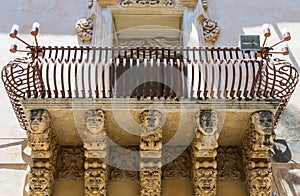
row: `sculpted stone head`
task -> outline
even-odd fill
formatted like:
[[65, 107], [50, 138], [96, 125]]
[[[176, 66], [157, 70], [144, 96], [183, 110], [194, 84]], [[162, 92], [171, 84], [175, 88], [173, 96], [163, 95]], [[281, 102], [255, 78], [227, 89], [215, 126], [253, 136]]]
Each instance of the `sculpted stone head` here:
[[48, 111], [43, 109], [39, 109], [37, 110], [31, 110], [29, 114], [30, 116], [29, 124], [29, 128], [30, 132], [37, 134], [42, 133], [47, 129], [49, 128], [50, 122], [50, 115]]
[[106, 184], [105, 180], [106, 180], [105, 176], [105, 172], [104, 172], [99, 169], [90, 169], [85, 172], [85, 183], [86, 191], [92, 194], [97, 195], [101, 195], [100, 193], [105, 190], [105, 184]]
[[272, 146], [274, 143], [275, 134], [274, 131], [274, 120], [273, 113], [269, 111], [260, 111], [252, 114], [251, 118], [252, 124], [256, 132], [258, 132], [261, 137], [263, 137], [263, 144], [266, 146]]
[[104, 122], [105, 118], [104, 113], [102, 110], [89, 110], [86, 114], [85, 120], [86, 124], [86, 126], [87, 130], [93, 134], [99, 134], [104, 128]]
[[196, 121], [198, 129], [200, 130], [203, 135], [211, 135], [215, 133], [217, 131], [218, 127], [218, 116], [216, 112], [211, 110], [202, 110], [198, 112], [196, 116]]
[[140, 118], [142, 126], [149, 129], [154, 130], [160, 127], [161, 125], [161, 119], [162, 115], [160, 111], [154, 110], [145, 110], [141, 113]]
[[53, 179], [53, 177], [49, 170], [43, 169], [35, 169], [37, 170], [32, 170], [29, 174], [29, 185], [30, 191], [32, 194], [33, 195], [50, 195], [51, 189], [50, 191], [50, 187]]
[[256, 169], [251, 172], [250, 180], [252, 185], [251, 189], [253, 189], [250, 191], [257, 193], [265, 193], [269, 192], [271, 188], [272, 180], [271, 172], [270, 172], [267, 170], [260, 169]]
[[196, 174], [196, 185], [198, 188], [197, 192], [198, 190], [200, 193], [201, 194], [210, 194], [214, 192], [216, 188], [216, 170], [212, 169], [199, 169]]

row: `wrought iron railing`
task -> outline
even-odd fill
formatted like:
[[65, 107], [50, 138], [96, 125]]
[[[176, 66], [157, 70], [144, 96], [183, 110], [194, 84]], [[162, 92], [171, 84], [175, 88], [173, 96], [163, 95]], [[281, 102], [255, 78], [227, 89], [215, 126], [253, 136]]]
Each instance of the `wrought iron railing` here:
[[276, 60], [258, 60], [253, 52], [244, 52], [236, 48], [198, 48], [186, 49], [180, 48], [176, 49], [152, 48], [98, 48], [42, 47], [43, 57], [15, 59], [2, 69], [2, 79], [22, 128], [26, 129], [27, 122], [20, 103], [20, 98], [103, 98], [130, 97], [140, 99], [146, 98], [175, 99], [236, 99], [240, 100], [263, 99], [277, 99], [283, 101], [276, 114], [276, 124], [292, 93], [298, 81], [298, 72], [293, 66], [285, 61]]

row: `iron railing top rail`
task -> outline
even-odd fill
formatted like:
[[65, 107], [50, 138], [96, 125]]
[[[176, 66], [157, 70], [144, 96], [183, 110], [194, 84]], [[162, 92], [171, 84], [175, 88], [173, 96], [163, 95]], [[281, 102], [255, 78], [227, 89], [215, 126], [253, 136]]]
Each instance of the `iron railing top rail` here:
[[[283, 111], [295, 89], [299, 76], [298, 72], [290, 63], [278, 59], [270, 60], [258, 60], [254, 51], [248, 52], [242, 51], [238, 48], [175, 48], [171, 49], [161, 48], [104, 48], [82, 47], [48, 47], [40, 47], [43, 55], [36, 58], [21, 58], [10, 62], [2, 69], [2, 78], [7, 92], [20, 124], [23, 129], [27, 129], [27, 121], [19, 99], [30, 98], [112, 98], [117, 97], [152, 98], [156, 97], [162, 99], [166, 98], [211, 99], [234, 99], [241, 100], [264, 99], [274, 99], [281, 100], [281, 104], [275, 116], [277, 124]], [[136, 66], [139, 61], [141, 66]]]

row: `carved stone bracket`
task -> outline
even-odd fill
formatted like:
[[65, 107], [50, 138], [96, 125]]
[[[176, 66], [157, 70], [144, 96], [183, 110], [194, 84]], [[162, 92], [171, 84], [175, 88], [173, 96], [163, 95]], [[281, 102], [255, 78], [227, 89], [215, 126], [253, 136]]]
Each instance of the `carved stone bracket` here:
[[107, 159], [108, 152], [107, 141], [106, 139], [107, 137], [105, 130], [105, 115], [104, 111], [100, 110], [90, 110], [86, 112], [85, 119], [86, 130], [83, 133], [83, 143], [85, 159], [84, 167], [85, 169], [84, 175], [85, 185], [85, 195], [92, 196], [96, 196], [100, 195], [103, 196], [107, 195], [107, 189], [108, 171], [107, 164], [103, 161]]
[[219, 131], [220, 131], [218, 127], [219, 119], [217, 112], [210, 110], [202, 110], [197, 113], [195, 118], [196, 124], [196, 133], [193, 141], [191, 145], [192, 153], [192, 163], [193, 165], [192, 170], [194, 186], [194, 195], [217, 195], [216, 187], [217, 177], [217, 163], [215, 159], [217, 155], [217, 151], [216, 149], [218, 146], [217, 140], [219, 136]]
[[93, 24], [94, 22], [92, 18], [90, 17], [88, 18], [84, 18], [77, 21], [75, 27], [77, 33], [81, 42], [82, 43], [86, 44], [90, 44], [92, 39], [93, 33]]
[[243, 142], [243, 161], [249, 195], [271, 195], [271, 189], [272, 181], [270, 155], [269, 151], [272, 147], [274, 143], [275, 136], [274, 129], [274, 116], [272, 112], [268, 111], [257, 111], [252, 114], [250, 118], [250, 126], [247, 131], [244, 137]]
[[32, 149], [31, 155], [32, 159], [31, 168], [29, 175], [29, 191], [30, 195], [51, 195], [53, 190], [54, 176], [56, 161], [57, 151], [57, 147], [56, 134], [50, 125], [51, 121], [50, 115], [48, 111], [43, 109], [38, 109], [29, 111], [29, 123], [27, 131], [28, 142], [28, 146]]
[[161, 196], [161, 179], [162, 175], [161, 168], [162, 159], [161, 161], [162, 153], [162, 131], [161, 127], [162, 113], [156, 110], [145, 110], [140, 114], [141, 126], [140, 151], [140, 159], [141, 157], [140, 166], [140, 195], [147, 196]]

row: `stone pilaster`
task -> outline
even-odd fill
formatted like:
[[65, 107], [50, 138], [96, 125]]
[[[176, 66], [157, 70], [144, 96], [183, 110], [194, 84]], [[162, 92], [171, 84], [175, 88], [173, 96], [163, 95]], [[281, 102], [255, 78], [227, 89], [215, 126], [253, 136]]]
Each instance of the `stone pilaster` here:
[[274, 143], [275, 136], [274, 129], [274, 117], [272, 112], [268, 111], [257, 111], [252, 114], [250, 118], [250, 126], [247, 131], [244, 137], [242, 145], [243, 145], [243, 162], [248, 190], [248, 195], [252, 196], [257, 195], [262, 195], [267, 196], [272, 195], [272, 173], [271, 168], [270, 155], [269, 151], [272, 147]]
[[217, 195], [216, 183], [217, 181], [217, 161], [216, 163], [217, 149], [218, 145], [217, 140], [219, 135], [218, 122], [218, 115], [215, 111], [209, 110], [200, 110], [196, 115], [196, 126], [197, 124], [196, 133], [194, 139], [192, 143], [192, 163], [193, 165], [192, 170], [194, 186], [194, 195], [201, 196], [205, 195], [210, 196]]
[[27, 130], [28, 144], [32, 151], [31, 154], [32, 161], [29, 176], [29, 194], [34, 196], [37, 195], [44, 195], [48, 196], [52, 195], [54, 180], [55, 165], [56, 161], [57, 151], [56, 135], [54, 131], [50, 125], [51, 118], [49, 112], [43, 109], [39, 109], [35, 110], [31, 110], [29, 113], [29, 125]]
[[103, 161], [107, 159], [108, 149], [106, 137], [107, 137], [105, 130], [105, 113], [101, 110], [89, 110], [86, 114], [85, 119], [86, 125], [86, 129], [83, 134], [83, 140], [85, 153], [85, 161], [84, 165], [85, 171], [84, 175], [85, 185], [85, 196], [107, 196], [107, 188], [108, 170], [106, 162]]
[[162, 154], [162, 132], [161, 123], [162, 115], [160, 111], [154, 110], [145, 110], [140, 114], [141, 126], [140, 151], [140, 195], [145, 196], [161, 196], [161, 181], [162, 175], [161, 166], [162, 162], [161, 158]]

